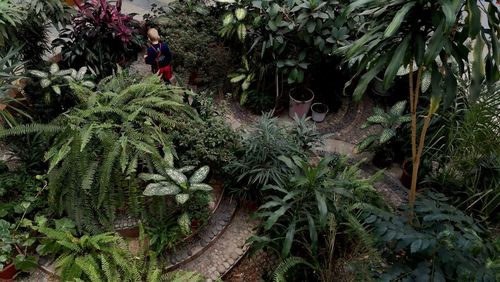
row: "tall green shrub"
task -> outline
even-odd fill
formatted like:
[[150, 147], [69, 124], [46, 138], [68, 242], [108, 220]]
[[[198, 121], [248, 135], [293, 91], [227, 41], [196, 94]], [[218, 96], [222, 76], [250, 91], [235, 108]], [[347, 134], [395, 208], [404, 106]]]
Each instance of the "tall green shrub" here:
[[[359, 14], [366, 14], [369, 22], [364, 28], [364, 35], [353, 43], [337, 50], [345, 55], [345, 61], [352, 66], [356, 66], [359, 80], [353, 95], [354, 99], [359, 100], [377, 74], [383, 75], [383, 86], [388, 89], [397, 74], [408, 74], [408, 89], [410, 102], [412, 159], [413, 164], [412, 181], [409, 197], [410, 208], [415, 200], [417, 187], [417, 178], [427, 132], [433, 117], [441, 106], [445, 109], [451, 105], [456, 97], [458, 77], [468, 75], [471, 81], [470, 92], [472, 101], [477, 101], [480, 94], [480, 86], [485, 80], [489, 85], [500, 79], [499, 25], [500, 20], [498, 7], [492, 1], [480, 2], [473, 0], [439, 1], [392, 0], [388, 1], [358, 0], [351, 3], [345, 11], [345, 15], [354, 18]], [[417, 132], [417, 113], [420, 97], [426, 84], [431, 84], [430, 103], [426, 106], [427, 114], [422, 118], [423, 126], [421, 131]], [[472, 51], [467, 47], [469, 40], [474, 40], [474, 47]], [[452, 63], [458, 64], [458, 75], [452, 69]], [[482, 14], [487, 21], [483, 24], [481, 20]]]

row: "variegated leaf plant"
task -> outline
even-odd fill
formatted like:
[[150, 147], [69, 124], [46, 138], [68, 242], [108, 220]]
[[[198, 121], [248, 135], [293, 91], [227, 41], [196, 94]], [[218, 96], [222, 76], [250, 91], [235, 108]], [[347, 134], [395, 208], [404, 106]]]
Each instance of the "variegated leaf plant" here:
[[201, 183], [207, 178], [209, 171], [209, 166], [204, 166], [195, 171], [189, 178], [185, 175], [196, 168], [193, 166], [187, 166], [179, 169], [169, 168], [165, 169], [165, 174], [155, 174], [143, 173], [138, 176], [145, 181], [150, 181], [153, 183], [148, 184], [143, 192], [143, 196], [173, 196], [178, 204], [183, 205], [190, 199], [191, 194], [200, 191], [205, 192], [209, 192], [213, 189], [209, 184]]

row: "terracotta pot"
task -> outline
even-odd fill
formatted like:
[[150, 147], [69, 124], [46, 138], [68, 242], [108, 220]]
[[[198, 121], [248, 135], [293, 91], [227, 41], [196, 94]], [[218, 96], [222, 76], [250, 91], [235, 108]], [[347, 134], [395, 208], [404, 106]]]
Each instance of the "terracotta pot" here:
[[138, 238], [140, 233], [139, 231], [139, 227], [138, 226], [134, 226], [129, 228], [117, 230], [116, 231], [120, 236], [128, 238]]
[[5, 268], [1, 271], [0, 272], [0, 280], [1, 282], [14, 281], [14, 279], [13, 279], [17, 272], [17, 270], [14, 264], [12, 263], [8, 265], [4, 267]]

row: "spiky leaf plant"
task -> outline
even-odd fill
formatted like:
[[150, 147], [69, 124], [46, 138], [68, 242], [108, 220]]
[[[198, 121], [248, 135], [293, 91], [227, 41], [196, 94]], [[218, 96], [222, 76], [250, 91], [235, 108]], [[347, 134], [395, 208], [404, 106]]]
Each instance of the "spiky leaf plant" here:
[[385, 112], [380, 108], [376, 107], [372, 116], [368, 117], [366, 123], [362, 124], [362, 128], [366, 128], [370, 126], [377, 125], [382, 126], [382, 132], [379, 134], [374, 134], [370, 135], [365, 138], [356, 146], [356, 150], [359, 152], [365, 151], [371, 149], [373, 149], [378, 146], [382, 146], [388, 143], [392, 138], [396, 136], [396, 131], [402, 124], [410, 121], [410, 116], [403, 114], [406, 107], [406, 101], [401, 101], [393, 105], [389, 111]]
[[123, 204], [119, 201], [126, 193], [121, 182], [125, 179], [133, 181], [137, 173], [164, 169], [173, 165], [174, 152], [167, 130], [172, 124], [171, 115], [185, 115], [187, 119], [196, 118], [195, 112], [188, 106], [182, 103], [183, 89], [165, 86], [154, 76], [131, 86], [115, 81], [127, 78], [119, 76], [100, 86], [96, 92], [84, 87], [72, 84], [75, 95], [81, 100], [81, 105], [60, 116], [48, 124], [32, 124], [19, 126], [11, 129], [0, 131], [0, 137], [42, 132], [53, 137], [53, 142], [45, 157], [49, 164], [48, 170], [50, 199], [56, 211], [60, 213], [64, 211], [75, 221], [80, 230], [85, 229], [94, 233], [103, 227], [109, 227], [114, 218], [116, 208]]

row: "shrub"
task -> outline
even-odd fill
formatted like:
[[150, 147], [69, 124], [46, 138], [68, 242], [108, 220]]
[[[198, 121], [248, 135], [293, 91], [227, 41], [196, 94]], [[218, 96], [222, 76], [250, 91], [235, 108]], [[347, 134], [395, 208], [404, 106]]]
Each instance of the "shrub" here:
[[288, 170], [277, 158], [283, 155], [287, 156], [301, 154], [301, 150], [298, 145], [294, 143], [292, 138], [288, 135], [285, 129], [277, 124], [277, 119], [271, 117], [270, 114], [265, 114], [254, 124], [249, 128], [243, 131], [241, 135], [241, 151], [236, 159], [227, 166], [227, 170], [236, 178], [239, 183], [255, 188], [260, 188], [264, 185], [268, 184], [284, 183]]
[[124, 204], [124, 199], [128, 193], [136, 194], [135, 176], [137, 172], [160, 171], [166, 166], [172, 166], [174, 151], [168, 134], [162, 130], [172, 126], [173, 122], [170, 115], [184, 115], [196, 119], [196, 113], [190, 108], [182, 103], [181, 93], [186, 92], [178, 88], [168, 88], [160, 82], [156, 76], [136, 84], [128, 85], [115, 81], [123, 78], [117, 77], [100, 86], [98, 92], [73, 84], [74, 93], [83, 102], [77, 107], [48, 124], [29, 124], [0, 132], [0, 137], [23, 135], [38, 132], [42, 132], [53, 138], [52, 145], [44, 158], [49, 161], [48, 175], [49, 183], [49, 198], [55, 211], [60, 212], [65, 211], [76, 223], [80, 230], [85, 229], [96, 232], [103, 226], [109, 228], [114, 218], [116, 209]]
[[137, 58], [137, 54], [142, 48], [143, 40], [139, 32], [139, 23], [130, 15], [121, 14], [121, 6], [122, 0], [119, 0], [113, 5], [106, 0], [91, 1], [87, 0], [83, 1], [75, 0], [75, 4], [79, 7], [77, 13], [72, 20], [72, 27], [63, 29], [58, 38], [52, 42], [56, 45], [62, 46], [62, 63], [67, 67], [78, 69], [84, 66], [88, 66], [97, 73], [98, 78], [103, 78], [117, 71], [117, 64], [123, 65]]
[[434, 170], [430, 171], [426, 183], [451, 197], [453, 201], [458, 207], [484, 217], [495, 223], [499, 218], [500, 200], [500, 141], [498, 137], [500, 126], [498, 122], [498, 111], [500, 104], [500, 84], [493, 85], [489, 90], [484, 87], [481, 93], [481, 99], [475, 103], [471, 102], [469, 93], [464, 82], [459, 85], [459, 98], [449, 111], [442, 114], [435, 125], [436, 131], [429, 134], [430, 140], [426, 149], [428, 153], [426, 160], [434, 163]]
[[87, 88], [91, 89], [95, 88], [95, 84], [89, 80], [88, 67], [83, 67], [78, 70], [72, 69], [60, 69], [56, 63], [52, 63], [47, 69], [39, 68], [36, 70], [30, 70], [28, 73], [32, 79], [25, 88], [26, 95], [31, 107], [30, 112], [34, 119], [40, 122], [49, 122], [62, 113], [77, 105], [79, 101], [70, 86], [70, 83], [76, 83]]
[[398, 213], [390, 213], [370, 207], [365, 209], [364, 222], [370, 226], [389, 265], [388, 269], [377, 277], [385, 281], [391, 280], [420, 281], [493, 281], [497, 278], [500, 268], [498, 261], [495, 262], [495, 250], [488, 238], [486, 231], [474, 223], [473, 219], [447, 203], [447, 199], [444, 195], [429, 192], [418, 197], [415, 203], [413, 225], [408, 224], [408, 206], [404, 205]]
[[51, 228], [43, 225], [32, 227], [37, 231], [44, 235], [42, 242], [38, 249], [43, 254], [57, 255], [55, 262], [55, 268], [62, 281], [74, 281], [76, 278], [80, 281], [141, 281], [141, 275], [126, 247], [125, 242], [118, 236], [112, 233], [105, 233], [91, 236], [87, 234], [77, 238], [73, 231], [67, 227], [62, 230]]
[[12, 127], [18, 123], [17, 117], [21, 116], [30, 117], [25, 111], [25, 108], [22, 104], [23, 97], [16, 96], [12, 97], [12, 94], [20, 90], [18, 85], [16, 85], [16, 81], [22, 77], [23, 69], [23, 63], [17, 59], [20, 48], [11, 49], [4, 55], [0, 54], [0, 129], [5, 126]]
[[241, 133], [241, 146], [236, 159], [227, 166], [226, 170], [235, 177], [238, 184], [247, 186], [240, 189], [233, 190], [242, 197], [260, 197], [261, 193], [259, 189], [266, 184], [284, 184], [290, 171], [279, 159], [280, 156], [290, 156], [294, 155], [305, 156], [313, 146], [319, 142], [321, 137], [313, 126], [309, 131], [304, 120], [296, 119], [294, 124], [288, 129], [279, 125], [277, 118], [272, 118], [270, 114], [265, 114], [256, 122]]
[[[383, 201], [371, 185], [378, 174], [369, 179], [362, 179], [357, 165], [349, 166], [344, 159], [338, 157], [321, 159], [317, 165], [312, 165], [307, 161], [296, 156], [291, 158], [283, 156], [279, 158], [292, 172], [284, 184], [270, 185], [264, 187], [268, 196], [257, 212], [257, 216], [262, 220], [261, 229], [261, 235], [252, 238], [255, 247], [259, 248], [265, 246], [279, 253], [284, 260], [277, 269], [275, 273], [275, 281], [333, 281], [337, 281], [337, 264], [341, 261], [361, 257], [365, 257], [365, 269], [369, 269], [366, 264], [376, 260], [377, 254], [366, 231], [356, 216], [356, 207], [365, 203], [373, 204], [380, 207], [385, 207]], [[287, 276], [290, 279], [285, 280], [286, 273], [295, 270], [294, 275]], [[341, 256], [350, 253], [345, 257]]]
[[31, 216], [43, 209], [47, 207], [44, 200], [35, 198], [40, 191], [40, 183], [34, 176], [22, 171], [17, 171], [13, 172], [0, 173], [0, 217], [9, 221], [14, 222], [25, 212], [27, 216]]
[[30, 0], [15, 1], [11, 0], [6, 0], [0, 3], [0, 30], [2, 30], [0, 37], [0, 53], [6, 53], [9, 47], [20, 48], [19, 56], [26, 64], [30, 68], [37, 66], [43, 62], [43, 57], [50, 49], [49, 43], [48, 28], [53, 27], [57, 28], [67, 24], [69, 19], [70, 9], [63, 1], [57, 0], [48, 0], [44, 1]]

